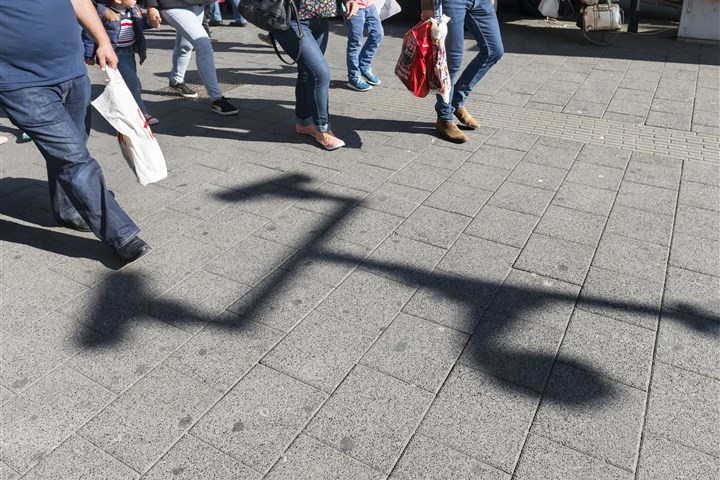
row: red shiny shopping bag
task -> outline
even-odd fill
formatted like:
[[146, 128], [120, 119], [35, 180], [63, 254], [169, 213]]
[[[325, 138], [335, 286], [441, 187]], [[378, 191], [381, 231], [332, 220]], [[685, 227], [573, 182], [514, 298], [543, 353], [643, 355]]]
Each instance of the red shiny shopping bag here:
[[433, 55], [430, 36], [431, 28], [431, 21], [419, 21], [404, 37], [402, 47], [402, 51], [395, 68], [395, 74], [410, 91], [417, 97], [425, 97], [429, 91], [429, 82], [428, 76], [433, 68]]

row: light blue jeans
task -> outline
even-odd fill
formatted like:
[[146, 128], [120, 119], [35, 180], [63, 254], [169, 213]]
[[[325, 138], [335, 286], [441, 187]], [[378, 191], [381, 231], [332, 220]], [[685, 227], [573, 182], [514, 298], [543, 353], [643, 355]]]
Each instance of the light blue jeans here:
[[213, 51], [210, 39], [202, 26], [202, 22], [204, 10], [202, 5], [195, 5], [187, 7], [161, 10], [162, 17], [177, 30], [176, 39], [172, 59], [172, 68], [169, 79], [173, 83], [183, 83], [185, 74], [190, 61], [192, 50], [196, 49], [196, 63], [199, 74], [210, 99], [214, 101], [223, 96], [218, 84]]
[[[240, 15], [238, 6], [239, 6], [241, 0], [225, 0], [230, 3], [235, 19], [238, 24], [245, 24], [248, 22]], [[222, 20], [222, 15], [219, 2], [217, 1], [207, 6], [213, 20], [220, 21]]]
[[[371, 63], [377, 51], [384, 34], [383, 28], [379, 16], [377, 6], [373, 4], [366, 8], [358, 10], [357, 14], [350, 18], [346, 18], [347, 34], [347, 48], [346, 52], [348, 73], [348, 79], [353, 80], [358, 78], [367, 71], [371, 69]], [[363, 45], [363, 31], [367, 29], [367, 39]]]
[[[491, 0], [442, 0], [443, 13], [451, 19], [448, 25], [448, 34], [446, 39], [447, 59], [449, 72], [453, 88], [451, 92], [451, 104], [446, 104], [438, 94], [435, 108], [440, 120], [452, 121], [455, 109], [464, 106], [473, 88], [501, 58], [504, 52], [497, 16]], [[464, 27], [466, 27], [477, 43], [479, 51], [466, 67], [462, 74], [458, 76], [461, 67], [464, 50]]]
[[146, 115], [148, 113], [141, 96], [142, 85], [140, 80], [137, 75], [136, 65], [135, 50], [134, 46], [115, 48], [118, 59], [118, 69], [141, 111]]

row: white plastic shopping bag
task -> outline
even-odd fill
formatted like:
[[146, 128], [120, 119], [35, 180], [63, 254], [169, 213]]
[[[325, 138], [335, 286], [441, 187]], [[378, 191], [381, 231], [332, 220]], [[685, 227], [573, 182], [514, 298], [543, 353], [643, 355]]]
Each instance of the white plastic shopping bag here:
[[434, 18], [431, 19], [432, 25], [430, 39], [430, 43], [433, 53], [432, 75], [429, 75], [430, 90], [434, 91], [441, 95], [445, 103], [450, 103], [450, 92], [452, 88], [447, 62], [447, 54], [445, 46], [445, 40], [447, 36], [447, 26], [450, 18], [443, 14], [440, 18], [439, 22]]
[[400, 4], [395, 0], [375, 0], [375, 5], [377, 6], [380, 20], [383, 21], [392, 16], [400, 12], [401, 8]]
[[541, 14], [546, 17], [553, 18], [559, 18], [559, 0], [541, 0], [538, 9]]
[[107, 67], [105, 71], [109, 78], [109, 82], [104, 91], [92, 104], [97, 110], [118, 132], [118, 140], [123, 156], [137, 177], [139, 183], [145, 185], [159, 181], [167, 177], [167, 166], [161, 148], [142, 112], [139, 108], [118, 70]]

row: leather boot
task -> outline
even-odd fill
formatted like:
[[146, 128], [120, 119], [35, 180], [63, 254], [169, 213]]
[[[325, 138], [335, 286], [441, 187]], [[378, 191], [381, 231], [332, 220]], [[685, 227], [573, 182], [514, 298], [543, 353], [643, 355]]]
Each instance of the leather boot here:
[[436, 123], [436, 128], [442, 138], [454, 143], [466, 143], [469, 139], [457, 126], [454, 122], [450, 121], [445, 121], [438, 119]]
[[455, 109], [454, 115], [461, 123], [471, 129], [476, 129], [480, 127], [480, 123], [463, 107], [460, 107]]

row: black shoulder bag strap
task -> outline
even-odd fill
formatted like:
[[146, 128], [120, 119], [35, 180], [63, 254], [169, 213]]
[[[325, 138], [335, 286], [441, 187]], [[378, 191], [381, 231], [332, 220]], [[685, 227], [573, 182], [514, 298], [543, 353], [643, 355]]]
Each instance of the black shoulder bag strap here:
[[293, 15], [298, 25], [298, 51], [296, 56], [291, 63], [283, 58], [278, 48], [277, 43], [272, 32], [269, 33], [275, 53], [282, 62], [288, 65], [293, 65], [297, 63], [302, 51], [302, 43], [304, 36], [303, 28], [299, 20], [299, 15], [294, 0], [287, 0], [288, 5], [287, 12], [288, 23], [290, 23]]

